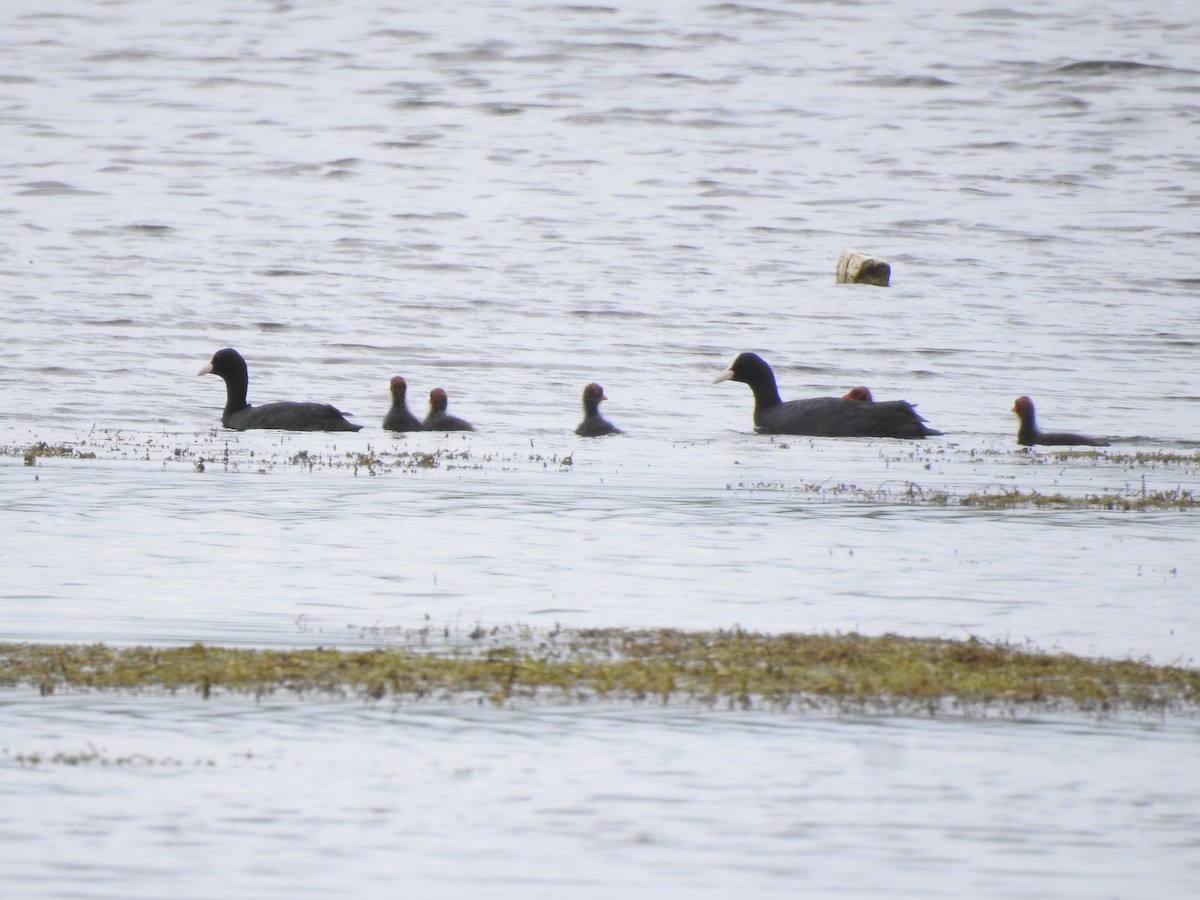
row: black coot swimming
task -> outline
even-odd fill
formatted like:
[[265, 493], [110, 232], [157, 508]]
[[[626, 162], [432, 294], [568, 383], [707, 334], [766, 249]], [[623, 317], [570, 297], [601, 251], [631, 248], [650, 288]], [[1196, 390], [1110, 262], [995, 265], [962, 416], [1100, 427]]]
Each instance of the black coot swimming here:
[[447, 413], [448, 399], [446, 391], [441, 388], [434, 388], [430, 393], [430, 410], [423, 424], [423, 430], [430, 431], [474, 431], [473, 427], [462, 419], [451, 415]]
[[583, 389], [582, 402], [585, 414], [584, 418], [575, 431], [578, 436], [593, 437], [621, 433], [619, 429], [606, 420], [599, 411], [599, 403], [607, 399], [601, 386], [595, 383], [590, 383]]
[[363, 426], [348, 422], [341, 411], [331, 405], [311, 402], [279, 402], [253, 407], [246, 400], [248, 385], [248, 369], [244, 359], [235, 349], [227, 348], [215, 353], [210, 362], [197, 375], [215, 374], [224, 379], [228, 398], [222, 415], [222, 425], [233, 430], [271, 429], [298, 431], [359, 431]]
[[1027, 395], [1016, 398], [1012, 411], [1019, 417], [1020, 423], [1017, 438], [1018, 443], [1024, 446], [1041, 445], [1059, 445], [1110, 446], [1107, 441], [1071, 433], [1058, 432], [1050, 433], [1043, 433], [1037, 427], [1033, 402]]
[[887, 437], [917, 439], [942, 433], [926, 426], [924, 420], [907, 401], [865, 402], [834, 397], [814, 398], [781, 402], [774, 375], [768, 364], [756, 354], [746, 352], [736, 357], [727, 369], [716, 376], [714, 383], [732, 380], [749, 384], [755, 398], [754, 423], [758, 432], [833, 437]]
[[382, 424], [383, 429], [395, 432], [407, 432], [425, 430], [422, 423], [407, 407], [406, 398], [407, 384], [404, 378], [398, 375], [392, 378], [390, 382], [390, 391], [392, 399], [392, 404]]

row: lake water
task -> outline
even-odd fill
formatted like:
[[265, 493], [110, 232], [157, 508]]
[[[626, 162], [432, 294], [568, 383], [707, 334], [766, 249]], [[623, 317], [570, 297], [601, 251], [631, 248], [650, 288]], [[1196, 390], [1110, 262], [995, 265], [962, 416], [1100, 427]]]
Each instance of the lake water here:
[[[1200, 491], [1200, 56], [1200, 18], [1191, 2], [988, 6], [925, 2], [559, 5], [514, 3], [160, 3], [9, 0], [0, 14], [0, 323], [8, 340], [0, 378], [0, 628], [3, 641], [393, 647], [426, 626], [460, 641], [477, 626], [742, 628], [993, 638], [1078, 653], [1197, 665], [1197, 513], [1070, 508], [990, 510], [958, 504], [959, 497], [1017, 489], [1071, 497]], [[1200, 782], [1195, 718], [1099, 721], [1074, 716], [931, 720], [616, 707], [519, 708], [35, 693], [0, 693], [0, 791], [7, 813], [0, 869], [13, 896], [512, 896], [615, 896], [1192, 896], [1200, 879]], [[711, 379], [742, 349], [773, 363], [784, 398], [836, 394], [866, 383], [878, 399], [909, 398], [943, 435], [921, 443], [754, 435], [748, 389]], [[251, 401], [323, 399], [353, 412], [360, 434], [227, 433], [218, 426], [224, 386], [194, 373], [225, 345], [248, 357]], [[380, 430], [392, 374], [406, 376], [415, 412], [436, 385], [477, 433], [393, 435]], [[1017, 448], [1012, 401], [1032, 395], [1043, 427], [1109, 436], [1114, 446], [1080, 459]], [[834, 284], [836, 258], [847, 247], [886, 257], [894, 268], [889, 289]], [[582, 386], [600, 381], [619, 437], [575, 438]], [[38, 441], [89, 456], [23, 462]]]

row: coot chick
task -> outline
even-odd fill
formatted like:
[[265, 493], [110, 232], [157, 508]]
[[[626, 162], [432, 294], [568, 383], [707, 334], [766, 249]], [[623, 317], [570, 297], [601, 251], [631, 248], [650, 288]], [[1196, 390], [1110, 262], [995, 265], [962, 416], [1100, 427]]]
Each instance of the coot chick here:
[[841, 399], [868, 402], [873, 402], [873, 397], [868, 387], [863, 386], [858, 386], [851, 389]]
[[1052, 433], [1044, 433], [1039, 430], [1036, 423], [1034, 406], [1029, 396], [1021, 396], [1015, 402], [1011, 411], [1019, 417], [1020, 423], [1017, 437], [1018, 443], [1024, 446], [1043, 445], [1059, 445], [1110, 446], [1107, 441], [1071, 433], [1056, 432]]
[[600, 384], [592, 383], [583, 388], [582, 403], [585, 414], [584, 418], [575, 431], [578, 436], [593, 437], [621, 433], [619, 429], [606, 420], [599, 411], [599, 403], [607, 398]]
[[341, 411], [331, 405], [321, 403], [284, 401], [253, 407], [246, 400], [248, 385], [248, 369], [244, 358], [233, 348], [225, 348], [214, 354], [210, 363], [199, 371], [197, 375], [216, 374], [225, 380], [227, 399], [222, 416], [222, 425], [234, 430], [271, 429], [298, 431], [359, 431], [363, 426], [348, 422]]
[[392, 378], [390, 382], [390, 389], [392, 400], [391, 406], [382, 424], [383, 429], [394, 432], [406, 432], [423, 430], [423, 424], [408, 408], [406, 402], [407, 385], [404, 378], [398, 375]]
[[942, 433], [926, 426], [924, 420], [907, 401], [865, 402], [834, 397], [781, 401], [773, 372], [767, 363], [756, 354], [746, 352], [736, 357], [727, 369], [716, 376], [714, 383], [732, 380], [749, 384], [755, 398], [754, 423], [758, 432], [831, 437], [887, 437], [917, 439]]
[[447, 413], [448, 399], [446, 391], [441, 388], [434, 388], [430, 393], [430, 411], [423, 423], [422, 429], [428, 431], [474, 431], [473, 427], [462, 419], [451, 415]]

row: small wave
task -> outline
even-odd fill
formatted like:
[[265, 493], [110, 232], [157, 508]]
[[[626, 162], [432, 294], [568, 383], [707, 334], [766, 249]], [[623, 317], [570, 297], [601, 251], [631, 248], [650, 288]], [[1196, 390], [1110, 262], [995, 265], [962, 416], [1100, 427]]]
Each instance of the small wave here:
[[933, 76], [912, 75], [871, 79], [852, 83], [856, 86], [861, 86], [885, 88], [940, 88], [956, 86], [953, 82]]
[[22, 185], [27, 189], [17, 193], [22, 196], [100, 196], [102, 192], [79, 189], [64, 183], [53, 181], [39, 181]]
[[570, 312], [571, 316], [583, 318], [626, 319], [652, 319], [657, 318], [654, 314], [634, 309], [577, 309]]
[[994, 20], [1004, 21], [1017, 20], [1030, 20], [1039, 18], [1037, 15], [1004, 8], [987, 8], [963, 13], [959, 15], [965, 19]]
[[1138, 72], [1199, 74], [1194, 70], [1121, 60], [1090, 60], [1071, 63], [1057, 67], [1054, 71], [1062, 74], [1101, 75]]
[[142, 224], [138, 223], [129, 225], [121, 226], [117, 229], [120, 231], [151, 236], [165, 236], [176, 230], [170, 226], [162, 225]]
[[162, 55], [157, 52], [146, 50], [120, 50], [96, 54], [84, 59], [88, 62], [107, 62], [118, 61], [141, 62], [159, 59]]
[[421, 31], [390, 28], [386, 28], [369, 33], [367, 37], [380, 38], [386, 38], [409, 43], [423, 43], [428, 41], [432, 38], [429, 33]]
[[733, 3], [721, 3], [707, 7], [714, 12], [736, 15], [742, 15], [774, 19], [788, 18], [795, 19], [805, 18], [806, 13], [802, 11], [793, 11], [777, 9], [762, 6]]

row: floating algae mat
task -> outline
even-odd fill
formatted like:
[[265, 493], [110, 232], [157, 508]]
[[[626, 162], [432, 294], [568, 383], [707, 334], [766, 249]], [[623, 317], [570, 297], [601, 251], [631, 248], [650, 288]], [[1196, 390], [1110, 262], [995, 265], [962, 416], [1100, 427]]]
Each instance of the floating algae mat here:
[[197, 691], [207, 698], [215, 693], [330, 695], [399, 702], [586, 703], [598, 700], [788, 710], [982, 714], [1026, 708], [1075, 710], [1095, 714], [1135, 711], [1195, 713], [1200, 707], [1200, 670], [1123, 660], [1096, 660], [974, 640], [917, 639], [895, 636], [760, 634], [738, 630], [713, 632], [602, 630], [557, 631], [546, 634], [476, 630], [469, 645], [444, 649], [302, 650], [231, 649], [198, 644], [176, 648], [0, 644], [0, 686], [35, 686], [45, 694], [63, 690]]

